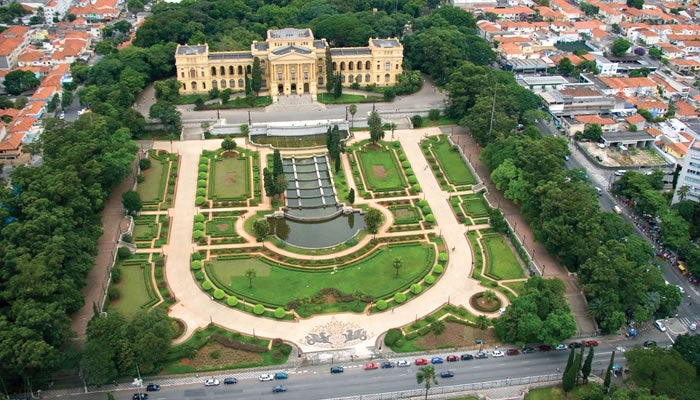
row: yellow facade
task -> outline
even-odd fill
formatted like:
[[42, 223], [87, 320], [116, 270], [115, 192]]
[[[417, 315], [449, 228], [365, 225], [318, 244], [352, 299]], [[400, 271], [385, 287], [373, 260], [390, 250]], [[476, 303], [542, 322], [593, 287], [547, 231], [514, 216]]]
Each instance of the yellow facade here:
[[[243, 91], [245, 87], [245, 76], [251, 77], [254, 57], [259, 57], [262, 73], [262, 91], [268, 91], [272, 96], [302, 94], [306, 93], [314, 95], [325, 85], [326, 73], [326, 49], [328, 45], [325, 39], [315, 39], [310, 29], [285, 28], [278, 30], [269, 30], [265, 42], [252, 42], [251, 51], [225, 52], [209, 52], [208, 45], [178, 45], [175, 56], [177, 77], [181, 84], [180, 93], [184, 95], [205, 93], [214, 88], [221, 90], [229, 88], [234, 91]], [[403, 48], [397, 38], [370, 39], [368, 47], [334, 48], [330, 49], [334, 72], [339, 73], [344, 87], [356, 82], [361, 85], [375, 84], [379, 86], [395, 85], [398, 74], [402, 73]]]

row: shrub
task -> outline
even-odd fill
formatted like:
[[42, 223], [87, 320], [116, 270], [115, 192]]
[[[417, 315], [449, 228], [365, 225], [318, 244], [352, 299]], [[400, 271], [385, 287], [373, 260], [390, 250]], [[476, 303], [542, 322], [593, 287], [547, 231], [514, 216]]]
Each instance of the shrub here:
[[405, 172], [407, 176], [411, 176], [414, 175], [414, 172], [412, 168], [409, 168], [405, 169]]
[[201, 206], [206, 200], [204, 196], [197, 196], [195, 202], [197, 206]]
[[200, 231], [204, 230], [204, 224], [201, 222], [195, 222], [194, 225], [194, 229], [196, 230], [200, 230]]
[[193, 253], [191, 257], [192, 260], [202, 260], [203, 258], [203, 256], [198, 252], [194, 253]]
[[111, 278], [113, 283], [118, 283], [121, 279], [121, 269], [119, 266], [115, 266], [111, 271]]
[[431, 210], [430, 206], [426, 205], [427, 206], [423, 206], [421, 209], [425, 216], [431, 213]]
[[207, 173], [205, 172], [199, 172], [198, 175], [198, 179], [206, 179], [207, 177]]
[[428, 201], [424, 199], [422, 199], [417, 202], [417, 204], [418, 206], [423, 207], [428, 205]]
[[[404, 154], [402, 153], [398, 155], [399, 160], [402, 162], [407, 161], [407, 156]], [[409, 164], [410, 166], [410, 163]]]
[[220, 300], [224, 298], [225, 296], [225, 292], [221, 289], [215, 289], [213, 293], [213, 297], [218, 300]]
[[212, 289], [213, 289], [213, 285], [210, 281], [206, 280], [201, 284], [201, 285], [204, 290], [208, 291]]
[[274, 314], [275, 318], [281, 319], [285, 317], [286, 313], [286, 311], [281, 307], [277, 307], [279, 308], [275, 309]]
[[200, 164], [198, 168], [198, 170], [200, 173], [202, 172], [206, 173], [208, 170], [208, 166], [205, 164]]
[[196, 196], [200, 197], [200, 196], [202, 197], [206, 195], [206, 189], [204, 188], [198, 188], [196, 191]]
[[447, 262], [448, 260], [448, 255], [446, 251], [441, 251], [438, 256], [438, 260], [442, 263]]
[[417, 184], [417, 179], [414, 175], [410, 175], [409, 177], [408, 175], [408, 182], [411, 184]]
[[384, 339], [384, 343], [388, 346], [391, 346], [395, 344], [399, 339], [403, 338], [403, 334], [402, 333], [399, 329], [393, 328], [389, 330], [388, 330], [386, 334]]
[[205, 180], [198, 180], [197, 185], [198, 188], [206, 188], [207, 184], [207, 181]]
[[419, 128], [423, 126], [423, 117], [417, 114], [411, 117], [411, 121], [413, 125], [414, 128]]
[[205, 220], [205, 216], [202, 214], [195, 214], [194, 219], [195, 222], [203, 222]]
[[114, 285], [110, 285], [108, 288], [107, 297], [108, 295], [109, 300], [115, 300], [119, 298], [120, 297], [120, 293], [119, 289], [115, 286]]
[[430, 111], [429, 109], [428, 118], [432, 121], [438, 121], [440, 117], [440, 110], [438, 109], [431, 109]]
[[226, 303], [227, 305], [232, 307], [238, 304], [238, 300], [236, 296], [230, 296], [226, 299]]
[[204, 280], [205, 276], [203, 271], [199, 270], [197, 271], [196, 271], [194, 275], [196, 280], [200, 281]]
[[439, 264], [434, 267], [433, 272], [436, 274], [440, 274], [444, 272], [444, 266]]
[[123, 234], [121, 238], [122, 241], [125, 242], [129, 243], [133, 243], [133, 239], [132, 235], [128, 234]]
[[193, 233], [193, 238], [196, 240], [198, 240], [203, 237], [203, 232], [199, 230], [195, 230]]
[[139, 173], [138, 175], [137, 173], [137, 183], [143, 183], [145, 180], [145, 176], [143, 174]]
[[253, 310], [254, 314], [258, 315], [262, 315], [264, 313], [265, 309], [263, 305], [261, 304], [256, 304], [253, 308]]
[[424, 280], [424, 283], [428, 285], [432, 285], [435, 281], [436, 280], [435, 276], [431, 275], [427, 275]]
[[129, 259], [132, 255], [132, 254], [129, 248], [125, 247], [119, 247], [117, 251], [117, 258], [120, 260], [124, 260]]
[[420, 284], [416, 283], [411, 285], [411, 289], [410, 289], [413, 294], [417, 294], [421, 293], [423, 288], [422, 287]]
[[405, 293], [401, 292], [397, 292], [394, 296], [394, 301], [397, 303], [401, 303], [405, 302], [407, 298]]
[[428, 214], [425, 216], [425, 220], [430, 223], [435, 223], [435, 218], [433, 214]]
[[139, 167], [142, 171], [151, 167], [151, 160], [148, 158], [144, 158], [139, 160]]
[[415, 192], [419, 192], [421, 191], [421, 187], [418, 183], [412, 185], [412, 190]]
[[378, 310], [385, 310], [388, 306], [387, 302], [384, 300], [378, 300], [376, 305]]
[[402, 161], [401, 164], [403, 168], [410, 168], [410, 162], [406, 161]]

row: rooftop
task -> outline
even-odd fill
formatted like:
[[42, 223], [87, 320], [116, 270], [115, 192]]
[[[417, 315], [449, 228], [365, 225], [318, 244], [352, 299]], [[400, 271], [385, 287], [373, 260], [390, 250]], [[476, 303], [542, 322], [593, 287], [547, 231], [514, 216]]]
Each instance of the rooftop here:
[[205, 45], [179, 45], [177, 49], [177, 54], [182, 55], [187, 55], [204, 54], [207, 50], [207, 46]]
[[330, 50], [332, 56], [336, 56], [357, 55], [370, 55], [371, 53], [369, 48], [363, 47], [365, 48], [336, 48]]
[[215, 53], [208, 53], [208, 60], [228, 60], [249, 59], [254, 58], [250, 52], [217, 52]]
[[268, 39], [298, 38], [314, 38], [310, 28], [301, 29], [293, 28], [285, 28], [276, 30], [272, 29], [268, 30]]
[[392, 48], [399, 47], [400, 45], [399, 41], [396, 39], [372, 39], [372, 44], [377, 47], [384, 48]]

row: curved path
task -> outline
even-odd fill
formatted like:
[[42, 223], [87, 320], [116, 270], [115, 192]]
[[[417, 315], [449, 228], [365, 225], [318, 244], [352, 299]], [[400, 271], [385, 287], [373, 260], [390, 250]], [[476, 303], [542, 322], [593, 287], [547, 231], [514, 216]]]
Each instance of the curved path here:
[[[439, 134], [439, 128], [429, 128], [416, 130], [395, 131], [436, 218], [438, 233], [444, 238], [447, 249], [452, 249], [448, 265], [442, 277], [421, 295], [391, 311], [369, 315], [349, 313], [316, 316], [298, 321], [282, 321], [256, 317], [211, 300], [208, 294], [202, 291], [190, 272], [190, 256], [198, 247], [192, 241], [192, 230], [193, 218], [197, 210], [194, 206], [199, 157], [203, 149], [213, 150], [219, 148], [221, 140], [191, 141], [172, 143], [181, 157], [176, 197], [174, 207], [170, 212], [172, 222], [169, 244], [162, 249], [167, 256], [165, 272], [172, 293], [179, 300], [170, 308], [170, 316], [186, 321], [187, 331], [178, 341], [184, 341], [198, 328], [213, 323], [226, 328], [250, 334], [271, 338], [281, 338], [294, 342], [305, 352], [353, 347], [356, 355], [370, 354], [378, 336], [389, 329], [405, 325], [434, 311], [446, 303], [462, 305], [470, 309], [469, 298], [473, 293], [484, 290], [477, 281], [470, 278], [473, 262], [469, 244], [465, 236], [467, 228], [456, 220], [448, 202], [449, 194], [443, 191], [429, 168], [419, 146], [421, 138], [425, 135]], [[306, 339], [307, 334], [325, 332], [331, 336], [330, 343], [309, 345]], [[349, 338], [342, 336], [349, 331], [356, 332], [363, 329], [365, 334], [360, 337]], [[171, 145], [167, 142], [156, 142], [154, 148], [169, 150]], [[356, 140], [363, 140], [369, 136], [366, 132], [356, 133]], [[497, 291], [499, 297], [506, 305], [507, 299]], [[346, 172], [349, 182], [352, 182], [352, 174]]]

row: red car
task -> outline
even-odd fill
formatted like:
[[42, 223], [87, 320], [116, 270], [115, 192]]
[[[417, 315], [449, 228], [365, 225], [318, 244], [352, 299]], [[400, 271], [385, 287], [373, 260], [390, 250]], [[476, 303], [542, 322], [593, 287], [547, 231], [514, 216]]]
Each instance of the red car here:
[[416, 365], [426, 365], [428, 364], [428, 360], [423, 358], [418, 358], [420, 359], [416, 359], [414, 363]]
[[541, 352], [545, 352], [553, 350], [553, 347], [550, 345], [548, 345], [544, 344], [546, 345], [541, 345], [540, 344], [539, 349]]
[[511, 348], [513, 349], [509, 349], [506, 351], [506, 355], [511, 356], [519, 355], [520, 353], [517, 349]]
[[369, 370], [378, 369], [379, 367], [380, 366], [376, 363], [372, 362], [369, 362], [365, 364], [364, 367], [365, 370]]
[[449, 355], [446, 357], [446, 361], [451, 362], [459, 361], [459, 357], [455, 355]]
[[585, 345], [588, 347], [594, 347], [598, 346], [599, 343], [597, 341], [593, 340], [589, 340], [585, 342]]

